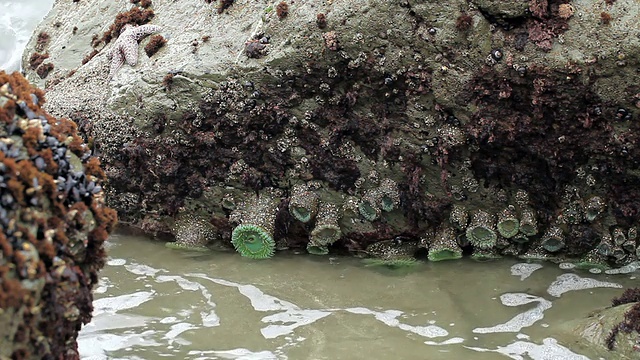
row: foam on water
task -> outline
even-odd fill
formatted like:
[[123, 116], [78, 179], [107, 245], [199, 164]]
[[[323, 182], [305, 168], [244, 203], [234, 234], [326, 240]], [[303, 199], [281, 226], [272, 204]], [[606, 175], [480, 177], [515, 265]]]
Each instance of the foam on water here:
[[23, 50], [30, 38], [33, 31], [37, 25], [52, 7], [54, 0], [0, 0], [0, 69], [9, 72], [20, 70], [21, 60]]

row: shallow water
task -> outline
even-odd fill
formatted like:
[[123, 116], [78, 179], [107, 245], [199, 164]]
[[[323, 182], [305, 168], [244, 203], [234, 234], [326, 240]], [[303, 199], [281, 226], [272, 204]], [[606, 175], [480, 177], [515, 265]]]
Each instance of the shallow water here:
[[576, 345], [575, 339], [562, 333], [562, 324], [610, 303], [611, 298], [620, 294], [623, 288], [636, 284], [638, 274], [610, 275], [562, 270], [555, 264], [525, 264], [512, 260], [477, 262], [469, 260], [424, 264], [407, 273], [400, 274], [390, 270], [364, 267], [358, 259], [286, 254], [279, 253], [272, 260], [258, 261], [245, 259], [234, 253], [190, 253], [167, 249], [160, 243], [142, 237], [114, 234], [108, 241], [109, 260], [96, 290], [94, 320], [81, 331], [78, 344], [84, 359], [297, 359], [598, 359], [607, 357]]

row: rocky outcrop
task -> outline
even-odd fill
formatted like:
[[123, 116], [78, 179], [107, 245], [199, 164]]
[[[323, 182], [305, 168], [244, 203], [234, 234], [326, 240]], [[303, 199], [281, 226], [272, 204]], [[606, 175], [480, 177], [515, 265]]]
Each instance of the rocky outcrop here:
[[[208, 219], [224, 242], [230, 243], [234, 227], [244, 222], [229, 215], [261, 193], [277, 194], [274, 225], [269, 234], [279, 248], [306, 248], [315, 222], [301, 222], [290, 212], [291, 191], [298, 185], [312, 190], [319, 204], [331, 204], [340, 211], [339, 238], [328, 250], [362, 251], [372, 242], [397, 238], [429, 247], [458, 256], [458, 251], [486, 258], [504, 254], [533, 258], [571, 259], [586, 266], [605, 263], [622, 265], [638, 258], [638, 189], [640, 78], [638, 72], [640, 4], [632, 0], [573, 2], [566, 0], [496, 1], [365, 1], [291, 2], [284, 16], [271, 1], [162, 1], [144, 2], [84, 0], [79, 2], [59, 1], [36, 32], [23, 58], [29, 59], [34, 52], [45, 53], [54, 67], [43, 81], [35, 70], [26, 69], [29, 78], [46, 84], [49, 111], [76, 121], [103, 162], [108, 177], [107, 200], [125, 220], [152, 232], [170, 231], [174, 219], [185, 213]], [[135, 67], [125, 65], [110, 80], [107, 54], [125, 23], [159, 25], [166, 43], [149, 57], [141, 53]], [[382, 183], [397, 184], [398, 203], [383, 198]], [[50, 38], [41, 51], [36, 51], [39, 32]]]
[[97, 272], [104, 266], [105, 256], [103, 244], [116, 222], [116, 211], [105, 207], [101, 184], [105, 177], [97, 158], [90, 156], [89, 149], [78, 134], [76, 124], [67, 119], [56, 119], [41, 109], [44, 100], [44, 92], [33, 87], [18, 73], [9, 75], [0, 70], [0, 230], [0, 349], [0, 359], [79, 359], [76, 340], [80, 327], [91, 320], [92, 304], [92, 289], [98, 281]]
[[611, 351], [615, 351], [615, 358], [624, 359], [636, 359], [640, 354], [640, 288], [627, 289], [620, 297], [612, 299], [612, 307], [595, 310], [584, 318], [575, 320], [566, 324], [566, 328], [573, 334], [579, 336], [587, 343], [606, 357], [612, 355]]

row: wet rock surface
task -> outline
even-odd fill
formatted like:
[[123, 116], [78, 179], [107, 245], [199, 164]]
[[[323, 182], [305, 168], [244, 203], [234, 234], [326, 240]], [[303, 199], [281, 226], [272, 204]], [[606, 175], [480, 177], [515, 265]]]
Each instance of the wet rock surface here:
[[78, 134], [76, 124], [67, 119], [56, 119], [40, 108], [45, 101], [44, 92], [32, 86], [18, 72], [10, 75], [0, 71], [0, 230], [0, 342], [0, 359], [78, 359], [76, 337], [81, 326], [91, 321], [92, 303], [92, 289], [98, 281], [97, 272], [104, 266], [105, 256], [103, 244], [116, 222], [116, 212], [104, 206], [104, 195], [101, 187], [105, 177], [97, 158], [91, 156], [89, 149]]
[[[340, 239], [329, 246], [328, 252], [362, 251], [374, 242], [402, 237], [455, 254], [474, 255], [483, 258], [507, 255], [526, 258], [570, 260], [584, 266], [619, 266], [638, 260], [638, 189], [640, 78], [638, 71], [640, 4], [632, 0], [609, 2], [555, 1], [503, 2], [345, 1], [289, 4], [286, 17], [279, 18], [271, 1], [226, 1], [223, 8], [198, 0], [176, 3], [157, 0], [144, 9], [127, 2], [87, 1], [58, 3], [36, 32], [46, 32], [51, 39], [44, 47], [55, 67], [46, 79], [49, 112], [75, 120], [104, 164], [109, 183], [105, 197], [125, 221], [154, 233], [171, 232], [166, 220], [187, 211], [206, 215], [224, 241], [231, 242], [232, 229], [244, 220], [230, 218], [233, 207], [266, 192], [281, 192], [271, 235], [280, 248], [306, 249], [314, 223], [298, 221], [287, 208], [296, 184], [311, 189], [317, 201], [340, 209]], [[149, 58], [141, 52], [148, 40], [142, 40], [137, 66], [125, 66], [109, 81], [107, 53], [125, 23], [160, 25], [167, 43]], [[387, 178], [398, 198], [383, 204], [382, 187]], [[87, 16], [86, 9], [100, 7], [103, 17]], [[35, 52], [36, 34], [24, 56]], [[34, 71], [27, 69], [29, 79], [42, 82]], [[83, 64], [85, 54], [94, 54]]]

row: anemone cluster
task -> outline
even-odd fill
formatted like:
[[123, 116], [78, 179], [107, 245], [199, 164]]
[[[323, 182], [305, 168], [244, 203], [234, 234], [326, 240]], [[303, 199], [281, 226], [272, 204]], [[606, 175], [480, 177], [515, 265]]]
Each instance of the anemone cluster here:
[[40, 108], [44, 100], [43, 91], [32, 87], [18, 72], [10, 75], [0, 71], [0, 204], [0, 313], [14, 319], [14, 326], [0, 330], [0, 358], [55, 358], [78, 359], [76, 338], [80, 327], [91, 320], [92, 289], [98, 281], [97, 272], [104, 265], [105, 259], [103, 244], [116, 222], [116, 212], [104, 206], [101, 184], [105, 177], [98, 160], [94, 158], [78, 134], [75, 123], [65, 119], [54, 119]]

